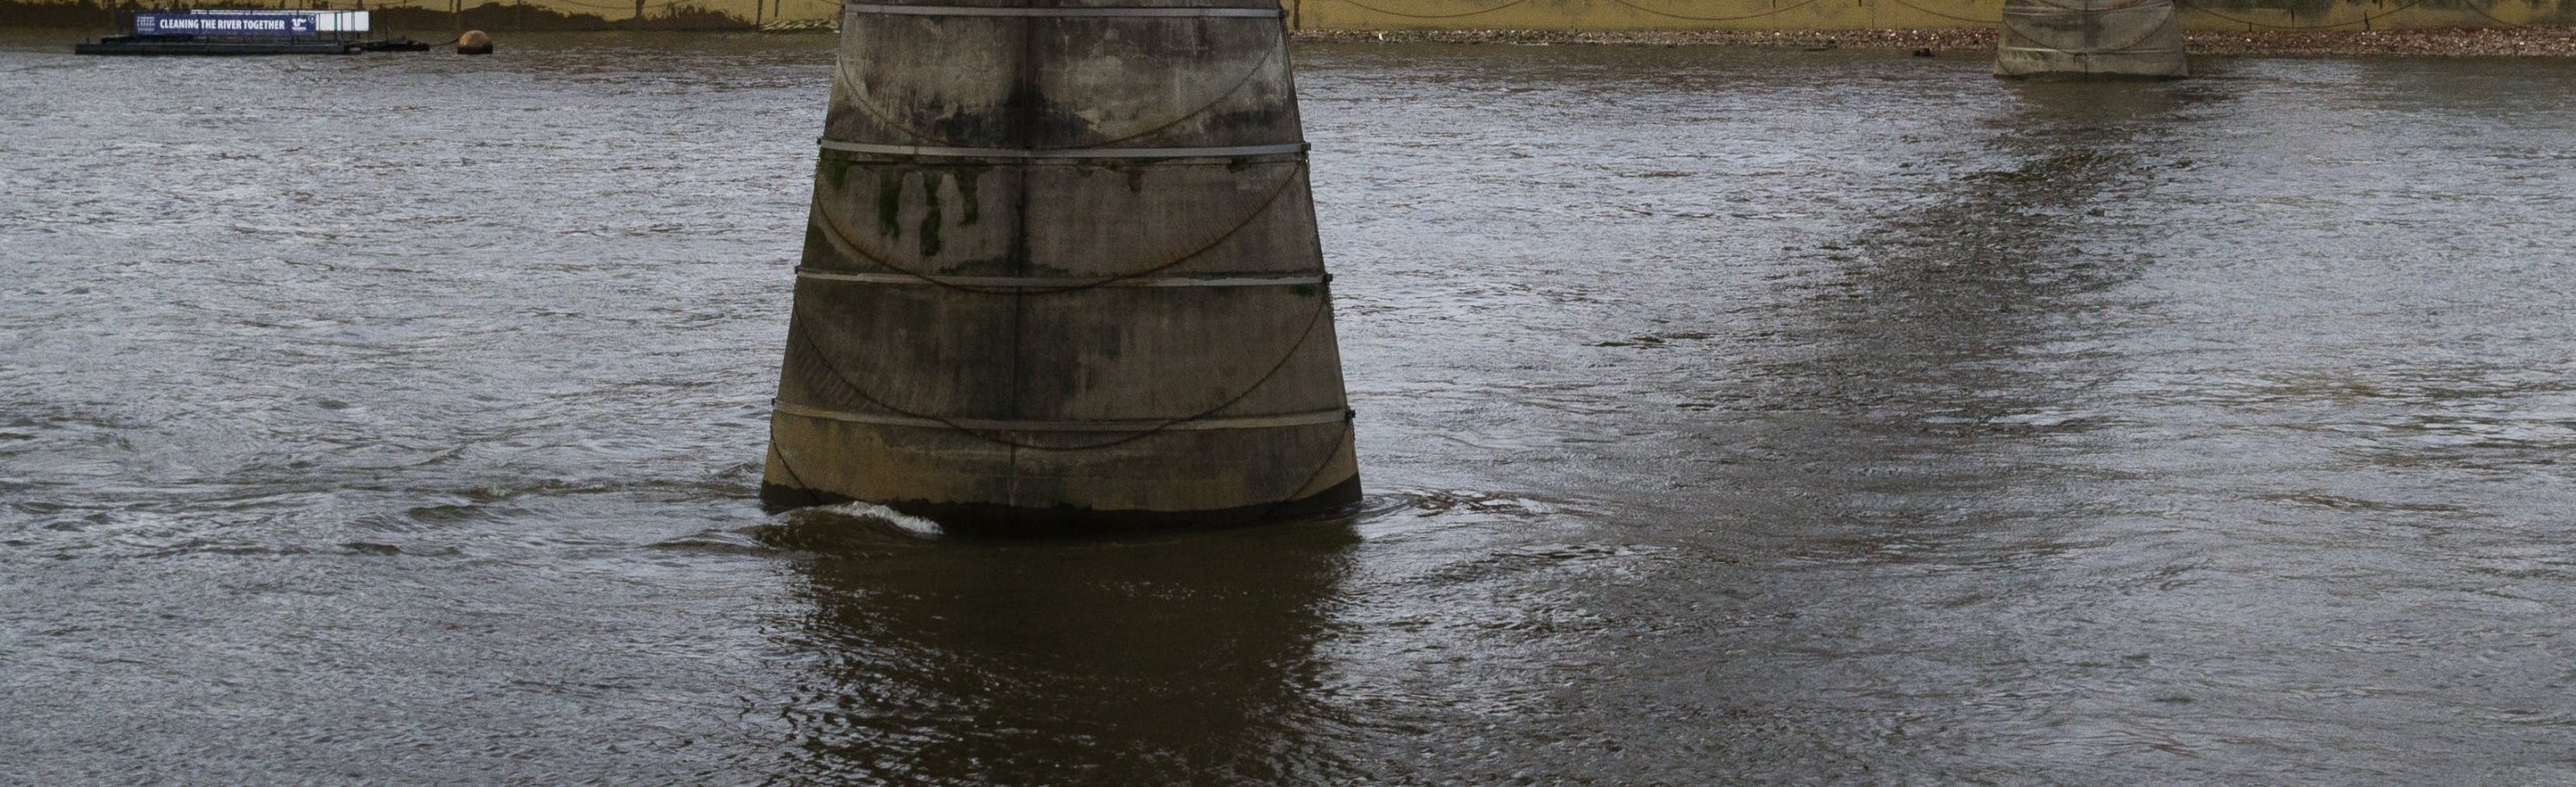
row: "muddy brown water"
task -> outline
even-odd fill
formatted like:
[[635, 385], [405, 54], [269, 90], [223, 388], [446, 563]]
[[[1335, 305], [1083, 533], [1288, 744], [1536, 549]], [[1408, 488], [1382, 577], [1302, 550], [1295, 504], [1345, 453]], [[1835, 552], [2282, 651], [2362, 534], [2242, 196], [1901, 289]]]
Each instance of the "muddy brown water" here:
[[1711, 48], [1307, 46], [1295, 52], [1369, 498], [1342, 517], [1219, 532], [1076, 542], [966, 542], [852, 509], [767, 514], [753, 498], [831, 57], [826, 37], [508, 37], [492, 58], [82, 59], [41, 35], [0, 42], [0, 760], [5, 784], [542, 783], [869, 784], [2563, 783], [2576, 777], [2576, 468], [2576, 64], [2555, 61], [2202, 59], [2191, 82], [2108, 86], [1999, 84], [1976, 59]]

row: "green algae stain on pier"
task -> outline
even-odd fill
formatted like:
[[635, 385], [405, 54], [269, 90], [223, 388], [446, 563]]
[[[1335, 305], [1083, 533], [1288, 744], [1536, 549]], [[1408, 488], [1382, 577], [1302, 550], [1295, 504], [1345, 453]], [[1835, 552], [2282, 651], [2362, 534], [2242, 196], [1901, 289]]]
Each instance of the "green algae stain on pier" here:
[[979, 183], [984, 174], [990, 169], [986, 167], [959, 167], [954, 169], [953, 181], [962, 201], [963, 215], [958, 223], [962, 226], [970, 226], [976, 224], [980, 217]]
[[899, 238], [904, 173], [894, 172], [880, 178], [876, 210], [879, 233], [887, 238]]
[[943, 201], [940, 187], [942, 181], [933, 179], [929, 173], [924, 173], [925, 191], [925, 212], [919, 226], [919, 255], [925, 259], [937, 255], [942, 248], [941, 229], [943, 221]]
[[848, 173], [857, 163], [846, 157], [833, 155], [828, 152], [818, 158], [817, 169], [828, 181], [834, 191], [845, 190]]

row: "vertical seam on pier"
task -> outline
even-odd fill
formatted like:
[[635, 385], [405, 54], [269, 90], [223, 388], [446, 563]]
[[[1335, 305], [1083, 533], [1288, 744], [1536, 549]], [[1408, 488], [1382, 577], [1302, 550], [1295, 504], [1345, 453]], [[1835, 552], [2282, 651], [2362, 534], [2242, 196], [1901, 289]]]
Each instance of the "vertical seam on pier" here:
[[[1278, 54], [1286, 105], [1295, 120], [1298, 142], [1304, 143], [1302, 110], [1296, 100], [1295, 66], [1288, 45], [1292, 37], [1291, 32], [1295, 27], [1284, 14], [1280, 21], [1278, 47]], [[1292, 174], [1292, 178], [1305, 176], [1311, 169], [1311, 160], [1301, 154], [1297, 173]], [[1302, 0], [1297, 0], [1297, 6], [1302, 9]], [[1311, 184], [1308, 196], [1311, 205]]]
[[[1020, 19], [1021, 50], [1016, 76], [1020, 83], [1013, 92], [1028, 91], [1025, 99], [1030, 105], [1015, 107], [1006, 116], [1004, 127], [1008, 135], [1024, 137], [1035, 132], [1037, 121], [1034, 105], [1041, 75], [1037, 71], [1036, 32], [1039, 20], [1034, 17]], [[1012, 293], [1011, 297], [1010, 400], [1008, 411], [1012, 418], [1027, 418], [1023, 405], [1025, 394], [1026, 307], [1028, 302], [1026, 293]], [[1011, 259], [1017, 268], [1013, 273], [1024, 276], [1031, 274], [1030, 211], [1030, 176], [1033, 168], [1024, 165], [1016, 167], [1018, 182], [1016, 191]], [[1021, 505], [1019, 490], [1022, 449], [1016, 445], [1007, 446], [1009, 460], [1006, 464], [1005, 500], [1008, 505]], [[1035, 7], [1035, 2], [1023, 2], [1024, 6]]]

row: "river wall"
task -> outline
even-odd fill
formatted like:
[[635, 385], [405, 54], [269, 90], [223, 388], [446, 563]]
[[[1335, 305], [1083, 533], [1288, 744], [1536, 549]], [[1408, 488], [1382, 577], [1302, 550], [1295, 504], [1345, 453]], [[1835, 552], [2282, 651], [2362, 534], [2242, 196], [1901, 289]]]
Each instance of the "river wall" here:
[[[1527, 29], [1532, 30], [1833, 30], [1986, 27], [1997, 24], [2004, 0], [1287, 0], [1293, 26], [1303, 30]], [[2184, 28], [2204, 31], [2338, 29], [2355, 31], [2576, 24], [2576, 0], [2361, 0], [2176, 0]]]
[[839, 5], [831, 0], [654, 0], [641, 4], [611, 0], [550, 0], [499, 2], [438, 3], [434, 7], [417, 3], [382, 4], [343, 0], [328, 2], [261, 0], [201, 0], [197, 2], [35, 2], [0, 0], [0, 27], [110, 29], [121, 26], [123, 15], [134, 11], [199, 8], [290, 8], [363, 9], [373, 12], [373, 26], [377, 33], [478, 28], [489, 32], [637, 30], [660, 31], [747, 31], [785, 21], [787, 27], [828, 31]]
[[[1985, 27], [1997, 24], [2003, 0], [1283, 0], [1292, 28], [1303, 31], [1346, 30], [1537, 30], [1560, 31], [1684, 30], [1838, 30]], [[2576, 0], [2177, 0], [2184, 28], [2202, 31], [2313, 30], [2360, 31], [2576, 24]], [[534, 0], [522, 3], [478, 3], [464, 7], [462, 25], [494, 31], [612, 29], [685, 30], [750, 29], [761, 26], [826, 30], [840, 6], [832, 0], [652, 0], [641, 5], [617, 0]], [[0, 26], [105, 27], [116, 9], [149, 7], [133, 4], [0, 2]], [[339, 8], [369, 7], [379, 12], [379, 28], [430, 29], [454, 26], [446, 4], [399, 3], [371, 5], [345, 1], [326, 5]], [[285, 7], [282, 3], [217, 2], [198, 5], [230, 7]]]

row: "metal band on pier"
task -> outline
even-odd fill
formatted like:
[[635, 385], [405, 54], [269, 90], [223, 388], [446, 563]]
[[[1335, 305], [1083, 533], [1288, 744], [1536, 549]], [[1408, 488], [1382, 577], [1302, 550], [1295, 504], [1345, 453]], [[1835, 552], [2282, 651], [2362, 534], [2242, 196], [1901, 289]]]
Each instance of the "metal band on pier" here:
[[982, 276], [939, 276], [904, 273], [853, 273], [818, 271], [799, 267], [796, 271], [797, 277], [820, 280], [884, 284], [940, 285], [960, 287], [1010, 289], [1070, 290], [1100, 287], [1219, 287], [1314, 286], [1328, 283], [1329, 277], [1324, 275], [1183, 277], [1179, 276], [1128, 278], [1106, 277], [1089, 278]]
[[817, 419], [875, 425], [999, 432], [1068, 432], [1087, 433], [1267, 429], [1342, 423], [1349, 420], [1350, 412], [1344, 409], [1262, 416], [1216, 417], [1170, 420], [1060, 421], [963, 419], [937, 419], [878, 413], [859, 413], [821, 409], [783, 402], [774, 402], [775, 412]]
[[868, 154], [934, 157], [1024, 159], [1043, 159], [1232, 158], [1305, 153], [1309, 146], [1303, 142], [1265, 145], [1209, 147], [1098, 148], [1015, 149], [892, 145], [821, 139], [817, 145], [826, 150]]
[[844, 14], [999, 17], [1130, 17], [1197, 18], [1217, 17], [1238, 18], [1281, 18], [1283, 10], [1276, 8], [1139, 7], [999, 7], [862, 4], [846, 4]]
[[1358, 464], [1331, 317], [1332, 280], [1323, 263], [1280, 3], [1273, 0], [848, 0], [840, 16], [840, 53], [816, 149], [810, 202], [760, 495], [774, 506], [865, 500], [936, 520], [948, 533], [1055, 535], [1119, 528], [1228, 523], [1317, 511], [1359, 499]]

